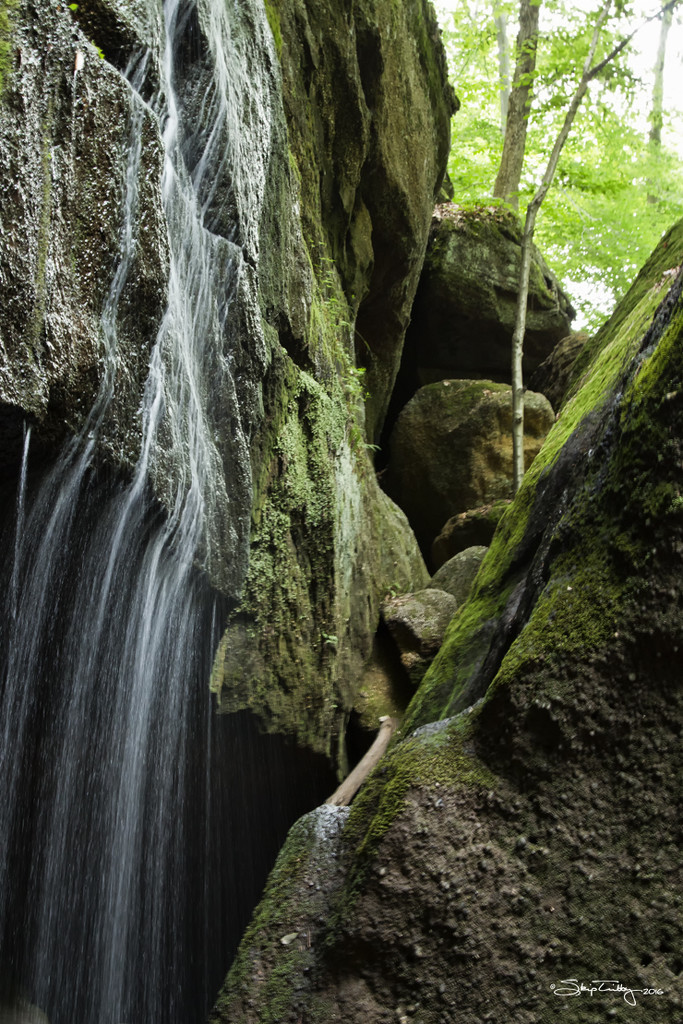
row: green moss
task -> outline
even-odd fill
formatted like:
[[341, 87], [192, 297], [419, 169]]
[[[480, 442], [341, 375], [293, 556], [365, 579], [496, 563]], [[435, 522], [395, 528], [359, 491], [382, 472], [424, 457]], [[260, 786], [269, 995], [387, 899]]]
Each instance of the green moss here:
[[0, 98], [2, 96], [10, 69], [11, 63], [13, 21], [12, 16], [17, 6], [18, 0], [0, 0]]
[[343, 833], [344, 846], [354, 851], [354, 858], [347, 875], [345, 886], [333, 908], [327, 930], [329, 943], [333, 945], [339, 926], [351, 913], [384, 836], [401, 813], [411, 792], [437, 786], [452, 789], [479, 787], [490, 790], [496, 787], [496, 778], [469, 748], [471, 729], [468, 717], [459, 717], [438, 732], [412, 737], [394, 746], [366, 782], [351, 807], [351, 811]]
[[637, 308], [653, 287], [661, 287], [671, 283], [670, 277], [667, 283], [666, 272], [683, 263], [683, 220], [676, 224], [668, 231], [641, 270], [633, 284], [617, 307], [613, 315], [601, 328], [580, 354], [572, 370], [569, 394], [574, 394], [581, 385], [582, 378], [590, 365], [602, 348], [610, 343], [615, 334], [620, 332], [623, 324]]
[[297, 884], [307, 864], [315, 842], [315, 825], [310, 815], [295, 823], [289, 833], [269, 878], [264, 894], [244, 935], [237, 954], [211, 1016], [212, 1020], [233, 1020], [232, 1007], [243, 991], [249, 990], [253, 984], [253, 951], [268, 951], [277, 957], [277, 963], [268, 970], [266, 983], [259, 990], [259, 1019], [262, 1024], [278, 1024], [291, 1000], [294, 985], [301, 979], [303, 966], [310, 955], [301, 950], [296, 942], [285, 947], [280, 941], [282, 936], [296, 929], [294, 922], [307, 912], [307, 907], [301, 897], [301, 888]]
[[465, 749], [471, 733], [466, 719], [457, 719], [439, 732], [409, 738], [396, 745], [365, 786], [352, 806], [350, 817], [344, 832], [344, 840], [356, 848], [360, 859], [373, 855], [379, 843], [405, 804], [406, 797], [410, 790], [437, 784], [449, 787], [468, 787], [475, 785], [491, 788], [495, 785], [495, 778], [473, 754]]
[[[671, 441], [661, 426], [662, 420], [643, 397], [650, 381], [661, 382], [662, 363], [681, 332], [675, 317], [647, 365], [636, 374], [623, 401], [620, 430], [624, 437], [608, 478], [594, 484], [589, 467], [582, 494], [572, 496], [571, 517], [562, 522], [562, 529], [582, 536], [581, 552], [572, 551], [555, 559], [550, 580], [538, 599], [530, 621], [504, 657], [495, 685], [512, 680], [523, 662], [594, 650], [606, 641], [626, 601], [634, 595], [633, 571], [647, 556], [647, 543], [633, 536], [628, 521], [676, 510], [680, 495], [670, 480], [652, 481], [652, 464]], [[671, 232], [663, 244], [665, 259], [660, 251], [647, 263], [649, 278], [643, 273], [638, 278], [637, 304], [629, 292], [625, 312], [620, 306], [606, 326], [591, 362], [547, 437], [544, 446], [527, 473], [518, 494], [501, 521], [474, 584], [470, 598], [449, 625], [442, 648], [429, 669], [406, 715], [405, 730], [460, 711], [459, 696], [488, 653], [493, 629], [513, 590], [528, 570], [528, 560], [539, 541], [529, 542], [529, 531], [539, 483], [550, 472], [569, 438], [588, 414], [596, 415], [623, 385], [629, 367], [657, 309], [672, 285], [673, 275], [664, 275], [662, 268], [671, 258]], [[596, 499], [598, 492], [604, 501], [601, 520]]]
[[260, 717], [266, 728], [296, 735], [300, 742], [331, 756], [331, 741], [341, 727], [344, 699], [337, 686], [333, 664], [338, 654], [338, 644], [329, 640], [342, 632], [345, 624], [337, 622], [334, 587], [339, 555], [336, 540], [342, 499], [340, 477], [342, 465], [359, 478], [344, 483], [357, 488], [367, 466], [361, 427], [362, 404], [352, 363], [349, 313], [332, 260], [318, 258], [318, 285], [312, 298], [305, 344], [308, 360], [315, 365], [320, 380], [293, 362], [272, 335], [273, 355], [265, 403], [270, 417], [259, 443], [266, 457], [258, 461], [260, 474], [254, 482], [250, 563], [243, 599], [218, 650], [211, 684], [224, 713], [248, 707]]
[[279, 11], [278, 11], [275, 0], [265, 0], [266, 14], [273, 37], [278, 57], [281, 57], [282, 51], [282, 38]]

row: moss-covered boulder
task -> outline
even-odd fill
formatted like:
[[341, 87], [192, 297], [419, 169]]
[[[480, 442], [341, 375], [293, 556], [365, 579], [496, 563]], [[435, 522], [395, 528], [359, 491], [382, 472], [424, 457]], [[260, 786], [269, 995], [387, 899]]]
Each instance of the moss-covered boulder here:
[[417, 687], [442, 643], [446, 629], [458, 606], [455, 596], [445, 590], [431, 586], [426, 589], [388, 599], [381, 605], [382, 618], [397, 647], [402, 665], [412, 685]]
[[[280, 1018], [362, 1022], [393, 1014], [433, 1024], [452, 1019], [472, 1024], [486, 1018], [551, 1020], [567, 1005], [580, 1024], [635, 1011], [646, 1024], [677, 1020], [683, 1008], [679, 936], [683, 923], [680, 889], [680, 738], [683, 722], [680, 652], [683, 646], [683, 536], [681, 450], [683, 427], [683, 222], [668, 235], [595, 343], [581, 377], [494, 538], [469, 599], [450, 624], [446, 641], [414, 699], [403, 735], [354, 803], [342, 837], [345, 884], [332, 892], [307, 973], [289, 976], [289, 993], [278, 1006]], [[274, 939], [267, 928], [242, 945], [233, 979]], [[251, 1010], [243, 1000], [243, 1013], [222, 1019], [257, 1021], [270, 1004]], [[267, 979], [243, 983], [241, 998], [264, 989]]]
[[475, 545], [467, 548], [458, 553], [444, 563], [432, 577], [431, 586], [444, 590], [453, 595], [459, 605], [463, 604], [467, 598], [474, 580], [488, 548], [482, 545]]
[[[450, 203], [437, 206], [430, 233], [428, 251], [414, 304], [397, 388], [405, 404], [417, 386], [448, 378], [481, 378], [510, 383], [511, 379], [511, 341], [515, 322], [522, 230], [515, 213], [498, 208], [480, 208], [465, 211]], [[574, 311], [556, 278], [534, 246], [531, 266], [523, 367], [525, 380], [568, 332]]]
[[[482, 380], [446, 380], [421, 388], [402, 411], [391, 435], [389, 464], [384, 481], [386, 490], [405, 512], [424, 551], [428, 552], [432, 542], [445, 522], [453, 515], [512, 496], [512, 391], [504, 385]], [[525, 395], [524, 456], [527, 467], [535, 457], [555, 418], [552, 409], [545, 396], [526, 391]]]

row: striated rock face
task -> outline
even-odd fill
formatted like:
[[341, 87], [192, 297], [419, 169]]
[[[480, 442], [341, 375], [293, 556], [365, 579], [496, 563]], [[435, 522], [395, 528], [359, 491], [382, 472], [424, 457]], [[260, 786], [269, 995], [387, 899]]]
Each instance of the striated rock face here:
[[[168, 246], [161, 202], [161, 150], [157, 121], [150, 109], [137, 106], [130, 86], [107, 60], [101, 60], [68, 11], [54, 4], [28, 2], [12, 15], [14, 58], [0, 107], [0, 213], [3, 230], [0, 239], [0, 425], [3, 441], [0, 460], [18, 461], [23, 417], [40, 424], [39, 442], [51, 446], [82, 426], [103, 385], [105, 372], [103, 310], [114, 303], [110, 288], [120, 259], [121, 234], [126, 228], [126, 178], [130, 173], [130, 199], [144, 215], [134, 228], [137, 242], [124, 292], [114, 312], [123, 373], [118, 377], [102, 443], [127, 465], [135, 460], [140, 441], [136, 415], [147, 373], [149, 355], [165, 308], [168, 266]], [[140, 26], [159, 45], [159, 16]], [[144, 162], [129, 162], [132, 137], [145, 153]], [[77, 52], [81, 54], [82, 67], [75, 71]]]
[[449, 150], [449, 122], [458, 104], [446, 77], [445, 61], [432, 4], [424, 0], [396, 4], [390, 0], [341, 0], [333, 5], [279, 0], [268, 5], [282, 64], [284, 101], [290, 132], [290, 142], [301, 178], [302, 224], [312, 261], [325, 278], [333, 259], [356, 332], [356, 354], [360, 365], [367, 368], [366, 431], [370, 442], [379, 434], [401, 357], [402, 346], [423, 261], [434, 200], [444, 174]]
[[[267, 890], [259, 917], [263, 927], [246, 938], [214, 1020], [249, 1022], [273, 1013], [279, 1020], [464, 1022], [553, 1019], [571, 997], [571, 1015], [583, 1024], [619, 1015], [625, 1004], [649, 1024], [679, 1019], [683, 1005], [679, 946], [683, 917], [681, 897], [680, 738], [683, 722], [680, 651], [683, 647], [683, 517], [681, 513], [681, 440], [683, 429], [683, 222], [666, 237], [617, 311], [591, 344], [574, 390], [494, 538], [469, 599], [456, 617], [411, 706], [403, 736], [357, 798], [336, 849], [345, 880], [335, 870], [323, 909], [306, 910], [307, 857], [286, 886]], [[280, 955], [281, 907], [308, 936], [302, 960]], [[591, 979], [613, 979], [613, 986], [577, 996], [575, 985], [599, 985]]]
[[[405, 512], [423, 549], [427, 551], [443, 524], [453, 515], [512, 495], [512, 415], [511, 392], [505, 385], [479, 380], [449, 380], [422, 387], [402, 411], [392, 433], [390, 444], [390, 460], [384, 483], [387, 491]], [[529, 465], [538, 452], [554, 420], [552, 408], [544, 396], [526, 391], [525, 396], [524, 446], [525, 464]]]
[[[495, 208], [464, 211], [449, 203], [437, 207], [431, 229], [427, 256], [413, 310], [397, 387], [398, 396], [405, 404], [417, 386], [444, 379], [479, 377], [510, 384], [511, 342], [515, 319], [521, 244], [521, 225], [514, 214]], [[534, 248], [530, 277], [528, 310], [524, 346], [524, 380], [569, 332], [574, 310], [538, 250]]]

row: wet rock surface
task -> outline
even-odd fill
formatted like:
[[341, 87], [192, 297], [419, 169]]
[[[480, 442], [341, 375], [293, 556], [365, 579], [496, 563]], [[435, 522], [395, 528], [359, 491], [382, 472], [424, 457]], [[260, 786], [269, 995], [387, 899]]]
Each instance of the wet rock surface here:
[[[53, 448], [69, 431], [80, 429], [104, 381], [101, 319], [118, 263], [126, 216], [124, 205], [132, 134], [145, 150], [145, 165], [132, 170], [135, 201], [145, 216], [135, 227], [137, 245], [130, 276], [130, 285], [115, 312], [125, 370], [120, 376], [104, 443], [118, 460], [131, 464], [136, 457], [140, 439], [135, 420], [148, 367], [148, 357], [165, 307], [168, 248], [160, 194], [161, 150], [158, 124], [151, 111], [139, 109], [137, 123], [130, 87], [97, 52], [66, 8], [40, 2], [24, 4], [21, 18], [15, 18], [13, 62], [0, 107], [0, 176], [6, 184], [0, 192], [0, 215], [2, 219], [0, 295], [0, 399], [5, 423], [15, 416], [27, 416], [39, 427], [33, 440]], [[9, 436], [5, 460], [20, 457]]]
[[[444, 172], [454, 100], [433, 12], [426, 0], [399, 5], [385, 1], [324, 9], [317, 3], [240, 4], [227, 34], [225, 9], [210, 3], [189, 4], [181, 12], [185, 32], [173, 55], [178, 107], [182, 117], [181, 158], [197, 186], [202, 218], [223, 269], [224, 297], [205, 315], [229, 326], [203, 360], [199, 394], [212, 480], [204, 489], [209, 539], [197, 558], [234, 612], [228, 635], [240, 662], [218, 656], [213, 684], [234, 710], [248, 706], [262, 716], [266, 728], [295, 732], [334, 758], [341, 755], [344, 723], [371, 652], [383, 595], [427, 583], [428, 575], [405, 518], [378, 488], [365, 446], [387, 403], [424, 254], [434, 198]], [[140, 453], [141, 415], [152, 349], [165, 321], [171, 261], [183, 259], [169, 244], [172, 215], [162, 201], [164, 123], [159, 118], [164, 33], [159, 5], [111, 0], [75, 5], [28, 0], [16, 22], [0, 115], [3, 230], [0, 246], [0, 466], [6, 466], [10, 491], [21, 460], [25, 422], [32, 424], [31, 455], [50, 463], [66, 440], [82, 428], [103, 389], [112, 394], [95, 444], [105, 472], [130, 474]], [[191, 475], [174, 425], [187, 419], [165, 394], [167, 414], [150, 457], [150, 487], [162, 509], [171, 510]], [[107, 311], [117, 342], [116, 371], [106, 370]], [[119, 273], [128, 230], [131, 260]], [[229, 126], [234, 113], [239, 119], [239, 145]], [[173, 378], [180, 367], [172, 359], [162, 372]], [[221, 70], [235, 54], [239, 57], [225, 79]], [[356, 361], [375, 383], [365, 388]], [[125, 280], [120, 292], [111, 292], [118, 275]]]

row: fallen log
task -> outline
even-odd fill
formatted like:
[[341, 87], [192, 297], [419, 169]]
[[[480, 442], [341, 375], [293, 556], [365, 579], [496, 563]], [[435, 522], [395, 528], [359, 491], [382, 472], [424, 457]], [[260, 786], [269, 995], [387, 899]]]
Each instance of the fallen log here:
[[325, 803], [337, 806], [348, 806], [364, 781], [377, 764], [385, 752], [390, 740], [398, 725], [398, 719], [388, 716], [383, 716], [380, 720], [381, 725], [376, 737], [368, 751], [328, 800]]

